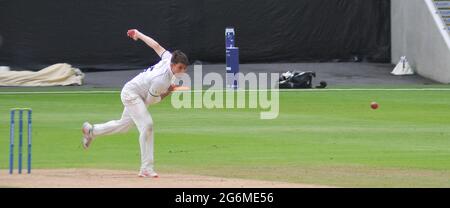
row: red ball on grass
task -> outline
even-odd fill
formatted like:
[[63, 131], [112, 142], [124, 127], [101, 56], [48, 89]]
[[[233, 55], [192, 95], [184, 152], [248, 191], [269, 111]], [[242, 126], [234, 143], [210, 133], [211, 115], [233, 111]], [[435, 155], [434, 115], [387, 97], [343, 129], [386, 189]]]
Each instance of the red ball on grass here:
[[376, 102], [372, 102], [371, 104], [371, 108], [374, 110], [378, 109], [379, 108], [379, 104]]

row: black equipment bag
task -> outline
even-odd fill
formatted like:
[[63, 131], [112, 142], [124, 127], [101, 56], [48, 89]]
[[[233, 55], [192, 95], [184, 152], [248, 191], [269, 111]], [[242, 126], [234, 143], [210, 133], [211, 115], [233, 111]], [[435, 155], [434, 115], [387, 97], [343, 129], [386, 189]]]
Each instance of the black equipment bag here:
[[[287, 72], [282, 74], [279, 80], [279, 88], [282, 89], [311, 89], [313, 88], [312, 81], [316, 76], [315, 72], [308, 71], [308, 72], [293, 71], [289, 71]], [[316, 88], [325, 88], [327, 87], [327, 83], [325, 81], [321, 81], [319, 86], [316, 86]]]

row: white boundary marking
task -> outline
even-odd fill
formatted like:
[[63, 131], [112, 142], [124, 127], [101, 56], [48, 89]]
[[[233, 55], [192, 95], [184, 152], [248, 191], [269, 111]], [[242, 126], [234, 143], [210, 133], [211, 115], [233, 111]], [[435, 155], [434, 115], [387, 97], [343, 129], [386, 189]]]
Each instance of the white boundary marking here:
[[[352, 89], [280, 89], [279, 92], [322, 92], [343, 91], [450, 91], [450, 88], [426, 88], [394, 89], [373, 89], [356, 88]], [[0, 92], [0, 95], [8, 95], [31, 94], [117, 94], [121, 91], [91, 91], [87, 90], [85, 91], [40, 91], [32, 92], [34, 91], [12, 92]], [[240, 92], [244, 91], [248, 92], [271, 91], [271, 89], [264, 90], [237, 90], [234, 92]], [[179, 91], [174, 93], [187, 92], [200, 93], [208, 90], [192, 90], [188, 91]], [[233, 92], [232, 90], [209, 90], [209, 92], [222, 92], [226, 91]]]

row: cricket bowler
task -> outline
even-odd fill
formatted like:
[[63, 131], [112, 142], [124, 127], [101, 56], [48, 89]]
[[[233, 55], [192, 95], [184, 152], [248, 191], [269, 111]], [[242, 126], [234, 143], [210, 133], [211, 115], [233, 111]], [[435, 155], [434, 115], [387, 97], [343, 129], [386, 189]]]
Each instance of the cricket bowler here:
[[187, 56], [182, 52], [178, 50], [171, 53], [162, 47], [158, 42], [135, 29], [128, 31], [127, 35], [135, 41], [141, 40], [154, 50], [161, 59], [156, 65], [150, 67], [125, 84], [121, 92], [121, 100], [124, 106], [124, 109], [120, 120], [114, 120], [100, 124], [92, 124], [85, 122], [82, 126], [82, 131], [83, 135], [82, 142], [83, 148], [88, 149], [94, 139], [100, 136], [127, 132], [132, 127], [134, 123], [139, 131], [139, 138], [141, 157], [141, 165], [138, 177], [151, 177], [155, 178], [159, 176], [154, 170], [154, 138], [153, 121], [151, 116], [147, 109], [149, 105], [153, 105], [158, 103], [178, 87], [171, 83], [175, 80], [175, 74], [185, 73], [189, 64]]

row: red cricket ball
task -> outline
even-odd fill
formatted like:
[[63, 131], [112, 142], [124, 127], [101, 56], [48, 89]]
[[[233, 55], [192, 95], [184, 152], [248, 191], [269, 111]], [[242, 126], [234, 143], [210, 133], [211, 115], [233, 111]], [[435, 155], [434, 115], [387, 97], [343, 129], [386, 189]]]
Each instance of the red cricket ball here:
[[379, 104], [376, 102], [372, 102], [371, 104], [371, 108], [374, 110], [378, 109], [379, 108]]

